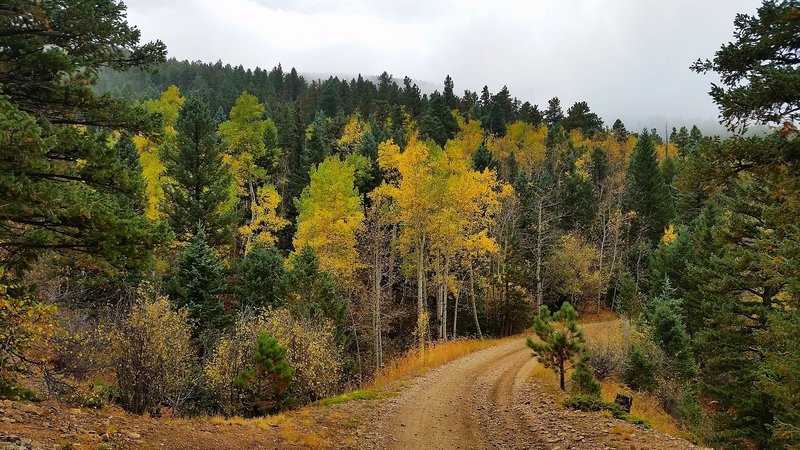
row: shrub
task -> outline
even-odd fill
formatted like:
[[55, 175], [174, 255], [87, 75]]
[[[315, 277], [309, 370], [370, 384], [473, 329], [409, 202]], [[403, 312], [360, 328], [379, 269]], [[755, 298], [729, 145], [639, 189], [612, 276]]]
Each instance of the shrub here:
[[601, 393], [601, 383], [596, 379], [587, 363], [588, 361], [584, 360], [576, 366], [575, 370], [571, 376], [570, 390], [575, 394], [582, 394], [599, 397]]
[[563, 405], [569, 408], [584, 411], [609, 411], [615, 418], [627, 421], [634, 424], [643, 426], [647, 428], [651, 428], [650, 423], [643, 419], [628, 413], [619, 405], [601, 400], [599, 397], [590, 395], [574, 395], [564, 400]]
[[6, 399], [19, 401], [23, 400], [28, 401], [39, 401], [40, 399], [33, 391], [19, 384], [15, 379], [4, 376], [0, 373], [0, 399]]
[[76, 387], [73, 392], [70, 400], [82, 406], [92, 408], [100, 408], [122, 398], [122, 394], [118, 387], [113, 384], [101, 379], [97, 379], [90, 382], [82, 384]]
[[6, 372], [14, 372], [22, 365], [33, 362], [27, 353], [33, 346], [40, 345], [45, 347], [52, 338], [57, 328], [56, 313], [56, 307], [35, 301], [22, 287], [7, 282], [4, 270], [0, 266], [0, 377]]
[[656, 375], [656, 368], [655, 364], [648, 354], [639, 346], [632, 344], [627, 353], [623, 374], [624, 380], [632, 389], [638, 390], [651, 391], [655, 387]]
[[54, 358], [52, 360], [53, 366], [60, 374], [79, 381], [86, 380], [113, 367], [111, 346], [112, 342], [113, 328], [107, 324], [111, 320], [90, 319], [86, 313], [62, 308], [60, 312], [60, 326], [55, 334], [53, 341]]
[[218, 403], [223, 413], [229, 415], [246, 413], [243, 402], [243, 391], [236, 386], [235, 380], [242, 370], [247, 369], [255, 350], [257, 338], [264, 331], [287, 347], [286, 359], [295, 372], [292, 382], [288, 390], [289, 400], [303, 404], [334, 394], [338, 389], [341, 376], [341, 368], [338, 351], [334, 339], [333, 326], [327, 321], [296, 320], [287, 309], [268, 309], [255, 316], [245, 314], [241, 315], [232, 331], [220, 339], [204, 369], [206, 385]]
[[673, 378], [663, 377], [659, 377], [656, 382], [654, 394], [662, 408], [669, 414], [679, 420], [681, 424], [689, 428], [697, 426], [700, 422], [702, 417], [702, 410], [698, 398], [697, 389], [695, 383], [681, 381]]
[[599, 380], [603, 380], [621, 375], [624, 364], [626, 350], [623, 342], [614, 340], [604, 340], [594, 337], [587, 341], [587, 353], [589, 357], [588, 365], [593, 373]]
[[114, 352], [114, 365], [124, 405], [132, 412], [141, 413], [148, 411], [157, 413], [160, 405], [165, 404], [178, 408], [186, 399], [191, 389], [189, 381], [192, 368], [194, 350], [191, 345], [191, 328], [187, 309], [173, 310], [165, 296], [153, 300], [138, 300], [132, 307], [128, 315], [115, 333], [113, 346]]
[[278, 410], [284, 405], [287, 390], [295, 372], [286, 359], [287, 348], [279, 344], [277, 340], [271, 337], [265, 332], [261, 332], [258, 337], [251, 367], [241, 370], [234, 380], [234, 384], [243, 394], [243, 405], [247, 414], [251, 416], [260, 415]]

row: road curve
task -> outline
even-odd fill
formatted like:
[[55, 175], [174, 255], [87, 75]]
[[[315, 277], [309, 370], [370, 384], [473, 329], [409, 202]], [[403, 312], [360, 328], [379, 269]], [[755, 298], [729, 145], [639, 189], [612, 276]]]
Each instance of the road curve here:
[[399, 396], [387, 401], [365, 430], [360, 447], [371, 449], [527, 449], [606, 448], [622, 444], [627, 448], [683, 449], [696, 447], [686, 441], [668, 436], [595, 413], [566, 410], [558, 404], [558, 399], [542, 391], [529, 376], [536, 362], [522, 339], [515, 339], [469, 355], [433, 370], [409, 383]]

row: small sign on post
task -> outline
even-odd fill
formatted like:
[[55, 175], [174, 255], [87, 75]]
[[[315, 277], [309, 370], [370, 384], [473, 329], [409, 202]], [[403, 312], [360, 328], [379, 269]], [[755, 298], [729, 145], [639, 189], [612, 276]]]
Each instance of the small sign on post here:
[[630, 396], [623, 394], [617, 393], [615, 399], [615, 403], [619, 405], [628, 413], [630, 413], [633, 400], [634, 399]]

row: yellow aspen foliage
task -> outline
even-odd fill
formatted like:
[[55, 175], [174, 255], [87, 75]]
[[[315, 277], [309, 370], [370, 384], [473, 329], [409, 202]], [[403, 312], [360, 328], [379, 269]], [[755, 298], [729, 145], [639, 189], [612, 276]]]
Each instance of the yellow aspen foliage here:
[[254, 219], [251, 222], [239, 228], [239, 232], [250, 244], [246, 250], [249, 251], [253, 244], [261, 244], [265, 246], [270, 246], [274, 245], [276, 238], [275, 234], [281, 229], [286, 226], [289, 222], [277, 214], [277, 208], [280, 204], [281, 198], [274, 186], [267, 184], [258, 188], [256, 194], [255, 201], [251, 206]]
[[355, 234], [365, 218], [360, 196], [354, 185], [355, 168], [334, 156], [326, 159], [311, 171], [309, 184], [295, 202], [298, 211], [297, 230], [293, 240], [295, 251], [292, 257], [297, 254], [306, 246], [311, 247], [319, 259], [321, 269], [330, 273], [341, 280], [350, 280], [359, 266]]
[[677, 234], [673, 224], [670, 224], [664, 231], [661, 241], [664, 245], [669, 245], [677, 239]]
[[181, 107], [185, 101], [185, 98], [181, 96], [180, 92], [177, 86], [171, 85], [164, 91], [157, 102], [157, 106], [164, 120], [165, 130], [170, 133], [174, 134], [175, 132], [174, 128], [177, 121], [178, 114]]
[[142, 136], [137, 135], [132, 138], [138, 151], [143, 175], [146, 185], [145, 192], [148, 203], [146, 214], [152, 219], [158, 218], [159, 212], [158, 206], [164, 199], [164, 192], [163, 188], [164, 184], [162, 178], [165, 168], [159, 159], [157, 146], [153, 144], [150, 140]]
[[[114, 333], [112, 347], [117, 379], [121, 391], [126, 395], [129, 409], [138, 413], [147, 411], [156, 412], [161, 404], [173, 404], [186, 396], [191, 387], [187, 384], [192, 368], [196, 350], [192, 346], [189, 312], [184, 307], [175, 311], [166, 296], [149, 300], [149, 293], [140, 292], [140, 298], [133, 305], [129, 314]], [[141, 380], [148, 380], [144, 384]]]
[[603, 139], [595, 142], [594, 145], [602, 148], [607, 151], [610, 171], [610, 176], [618, 183], [624, 182], [625, 172], [637, 141], [636, 136], [630, 136], [623, 142], [618, 141], [616, 137], [611, 133], [606, 133]]
[[257, 98], [245, 91], [237, 99], [230, 112], [230, 119], [220, 124], [218, 132], [226, 152], [225, 161], [230, 166], [240, 197], [253, 197], [255, 193], [255, 185], [266, 179], [267, 175], [267, 169], [273, 168], [279, 160], [280, 152], [271, 141], [276, 139], [277, 131], [273, 122], [269, 119], [263, 119], [265, 107]]
[[369, 123], [363, 120], [360, 114], [357, 112], [351, 116], [348, 122], [345, 126], [342, 135], [338, 140], [337, 143], [339, 147], [349, 152], [355, 151], [357, 147], [361, 142], [366, 134], [369, 133], [371, 128]]
[[585, 180], [589, 178], [589, 173], [588, 169], [590, 164], [590, 155], [588, 151], [576, 159], [574, 173], [578, 175]]
[[570, 141], [572, 142], [574, 148], [579, 149], [584, 149], [589, 150], [594, 146], [594, 142], [588, 138], [584, 136], [581, 130], [577, 128], [570, 131], [569, 134]]
[[55, 334], [57, 328], [56, 307], [38, 302], [27, 296], [16, 296], [12, 294], [18, 287], [5, 281], [5, 270], [0, 266], [0, 372], [6, 369], [13, 369], [14, 365], [28, 359], [29, 355], [26, 353], [34, 346], [46, 346]]
[[163, 176], [165, 168], [159, 159], [160, 148], [173, 144], [176, 132], [175, 127], [179, 111], [185, 100], [176, 86], [172, 85], [162, 93], [159, 99], [146, 101], [143, 105], [146, 109], [161, 114], [164, 121], [164, 133], [161, 138], [160, 142], [155, 142], [142, 135], [136, 135], [133, 139], [139, 154], [143, 174], [146, 184], [146, 196], [148, 200], [148, 207], [146, 213], [150, 218], [155, 219], [160, 215], [158, 206], [164, 199], [163, 187], [165, 183]]
[[393, 205], [392, 211], [394, 220], [402, 226], [399, 241], [403, 250], [409, 252], [425, 239], [431, 219], [439, 207], [438, 200], [433, 194], [435, 190], [434, 175], [434, 168], [429, 157], [429, 147], [414, 136], [403, 151], [391, 139], [380, 144], [378, 150], [378, 163], [382, 169], [389, 172], [389, 183], [385, 182], [375, 190], [375, 195], [392, 199]]
[[667, 157], [672, 158], [676, 158], [680, 155], [677, 147], [674, 143], [670, 142], [665, 144], [657, 145], [655, 150], [657, 159], [660, 164], [664, 162]]
[[487, 142], [487, 147], [497, 161], [506, 161], [513, 154], [519, 169], [529, 173], [537, 172], [544, 163], [546, 156], [546, 141], [548, 130], [544, 124], [537, 127], [521, 121], [516, 121], [508, 126], [506, 134], [502, 137], [492, 137]]
[[292, 397], [302, 404], [335, 394], [338, 388], [342, 372], [340, 360], [334, 336], [334, 328], [328, 321], [299, 321], [286, 309], [268, 309], [257, 315], [242, 315], [230, 332], [220, 338], [204, 368], [205, 379], [211, 395], [216, 399], [225, 414], [230, 415], [241, 414], [243, 405], [240, 391], [235, 382], [237, 375], [251, 363], [258, 335], [265, 332], [287, 347], [286, 359], [295, 371], [289, 390]]
[[597, 249], [573, 233], [568, 233], [560, 239], [556, 248], [547, 260], [547, 270], [554, 282], [555, 290], [559, 293], [572, 299], [573, 304], [577, 304], [579, 301], [596, 298], [600, 288], [600, 274], [596, 267], [599, 256]]

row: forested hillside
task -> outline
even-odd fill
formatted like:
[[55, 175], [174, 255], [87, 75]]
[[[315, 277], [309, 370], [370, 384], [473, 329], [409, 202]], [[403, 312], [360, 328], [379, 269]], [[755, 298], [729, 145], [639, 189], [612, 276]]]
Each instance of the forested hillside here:
[[[698, 440], [728, 448], [800, 446], [800, 349], [797, 336], [800, 331], [800, 150], [797, 138], [800, 30], [800, 8], [796, 1], [766, 0], [756, 15], [736, 17], [734, 39], [709, 60], [698, 60], [691, 69], [722, 76], [710, 93], [733, 137], [703, 136], [697, 127], [673, 129], [666, 140], [654, 130], [627, 130], [622, 121], [598, 117], [583, 100], [567, 107], [554, 97], [541, 107], [513, 97], [509, 90], [456, 93], [456, 82], [448, 75], [441, 90], [425, 96], [409, 78], [306, 80], [296, 71], [168, 60], [162, 42], [142, 44], [118, 2], [15, 1], [0, 12], [0, 397], [52, 396], [78, 403], [116, 401], [137, 414], [169, 407], [181, 414], [262, 415], [305, 404], [372, 381], [390, 361], [413, 349], [423, 355], [430, 343], [463, 337], [508, 336], [528, 330], [542, 305], [555, 312], [566, 302], [582, 315], [611, 311], [632, 323], [622, 352], [590, 347], [581, 367], [597, 378], [616, 376], [633, 389], [649, 392]], [[768, 134], [744, 137], [746, 125], [772, 125]]]

